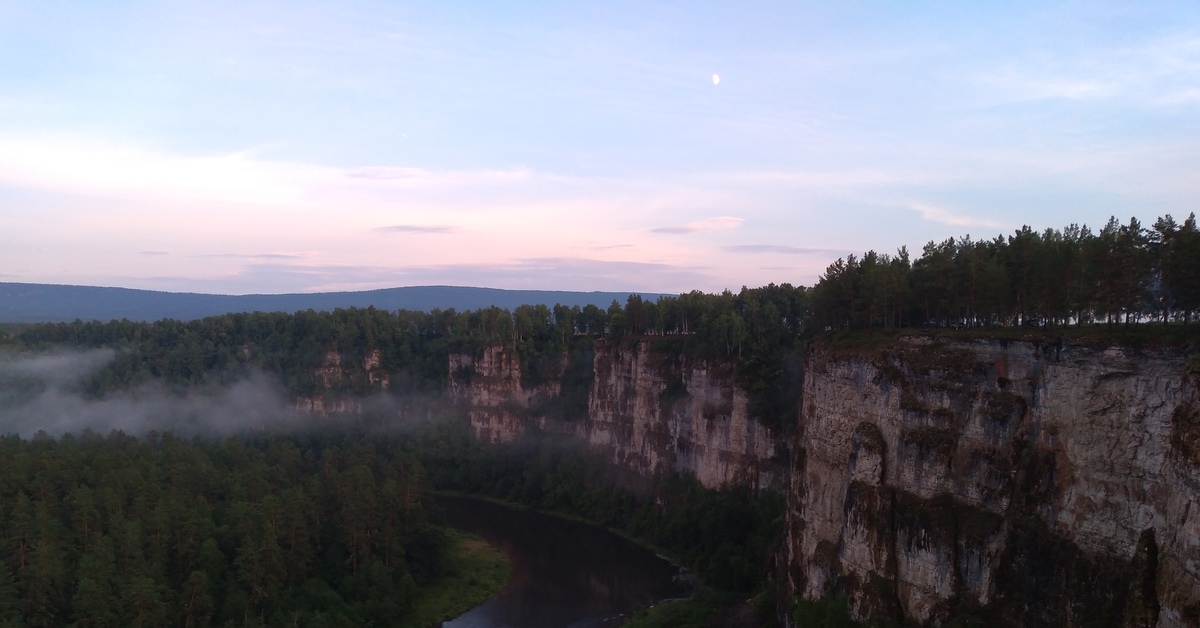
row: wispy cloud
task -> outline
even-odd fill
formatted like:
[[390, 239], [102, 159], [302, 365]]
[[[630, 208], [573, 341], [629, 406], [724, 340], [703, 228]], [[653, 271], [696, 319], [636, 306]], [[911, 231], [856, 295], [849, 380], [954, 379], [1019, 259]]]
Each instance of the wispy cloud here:
[[446, 225], [393, 225], [391, 226], [379, 227], [371, 230], [378, 233], [404, 233], [427, 234], [444, 234], [453, 233], [459, 231], [457, 227]]
[[610, 245], [586, 245], [571, 247], [575, 249], [598, 251], [635, 248], [635, 245], [631, 244], [614, 244]]
[[365, 167], [343, 172], [345, 178], [384, 182], [417, 183], [440, 185], [457, 185], [474, 181], [495, 183], [518, 182], [531, 178], [534, 174], [529, 168], [518, 168], [510, 170], [491, 169], [466, 172], [442, 171], [431, 171], [423, 168], [383, 166], [379, 167]]
[[971, 227], [976, 226], [980, 227], [999, 228], [1004, 225], [994, 220], [981, 218], [956, 212], [948, 208], [921, 202], [907, 202], [907, 207], [919, 213], [924, 220], [946, 225], [962, 227]]
[[724, 173], [706, 173], [705, 177], [711, 180], [716, 179], [742, 184], [760, 185], [764, 184], [801, 187], [846, 188], [869, 186], [881, 186], [901, 183], [910, 184], [931, 182], [935, 175], [912, 168], [894, 167], [890, 169], [860, 169], [826, 170], [807, 169], [793, 170], [749, 170]]
[[1159, 103], [1165, 105], [1178, 105], [1196, 103], [1200, 103], [1200, 88], [1185, 88], [1176, 92], [1163, 95], [1159, 100]]
[[376, 180], [426, 179], [430, 178], [433, 175], [427, 170], [419, 168], [404, 168], [394, 167], [390, 168], [376, 167], [368, 167], [345, 172], [346, 176], [350, 178], [356, 178]]
[[211, 155], [190, 155], [149, 149], [138, 145], [74, 137], [47, 137], [17, 138], [0, 136], [0, 184], [70, 193], [100, 194], [114, 197], [188, 202], [197, 201], [217, 201], [293, 207], [325, 202], [332, 198], [345, 200], [382, 192], [432, 188], [463, 188], [515, 184], [535, 177], [528, 168], [435, 171], [405, 167], [373, 167], [348, 170], [310, 163], [264, 159], [249, 151]]
[[202, 254], [194, 257], [220, 258], [243, 259], [255, 260], [260, 259], [278, 260], [299, 259], [303, 257], [302, 255], [289, 253], [252, 253], [248, 254], [232, 253], [214, 253], [212, 254]]
[[725, 252], [748, 254], [777, 254], [800, 255], [843, 255], [849, 253], [848, 251], [833, 249], [799, 247], [784, 245], [734, 245], [722, 247]]
[[716, 217], [676, 226], [666, 226], [652, 229], [651, 232], [656, 233], [687, 235], [697, 233], [735, 229], [741, 226], [744, 221], [741, 218], [729, 217]]
[[1178, 104], [1191, 102], [1188, 94], [1194, 90], [1200, 78], [1200, 38], [1169, 36], [1129, 46], [1102, 46], [1083, 49], [1073, 54], [1047, 59], [1008, 61], [1002, 66], [989, 71], [976, 71], [970, 80], [993, 89], [993, 93], [1002, 101], [1024, 101], [1047, 100], [1088, 101], [1116, 98], [1145, 105]]

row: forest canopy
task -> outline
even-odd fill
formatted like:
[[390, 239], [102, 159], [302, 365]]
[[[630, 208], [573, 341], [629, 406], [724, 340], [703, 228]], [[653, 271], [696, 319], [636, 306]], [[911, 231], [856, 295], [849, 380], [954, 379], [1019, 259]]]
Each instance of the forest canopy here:
[[444, 568], [445, 532], [430, 520], [430, 492], [419, 464], [392, 444], [325, 437], [205, 441], [153, 434], [140, 439], [117, 432], [105, 436], [87, 432], [57, 440], [41, 434], [31, 439], [0, 437], [0, 529], [3, 533], [3, 566], [0, 570], [0, 626], [110, 626], [301, 625], [392, 625], [409, 611], [423, 585], [432, 582]]
[[451, 353], [480, 354], [485, 346], [507, 346], [518, 354], [525, 387], [559, 375], [565, 357], [561, 399], [544, 409], [565, 419], [585, 412], [595, 340], [615, 342], [647, 341], [664, 354], [732, 361], [738, 383], [748, 394], [752, 417], [773, 428], [789, 425], [795, 415], [802, 358], [806, 340], [821, 333], [877, 329], [978, 328], [1012, 327], [1041, 328], [1102, 323], [1112, 327], [1151, 323], [1189, 323], [1200, 311], [1200, 230], [1193, 214], [1181, 223], [1166, 215], [1147, 227], [1134, 217], [1124, 224], [1113, 218], [1099, 231], [1077, 225], [1037, 232], [1029, 227], [985, 241], [966, 236], [928, 243], [915, 261], [902, 246], [894, 256], [869, 251], [834, 261], [812, 288], [782, 284], [709, 294], [696, 291], [650, 300], [634, 294], [609, 306], [523, 305], [511, 310], [492, 307], [473, 310], [390, 311], [373, 308], [287, 313], [236, 313], [185, 322], [80, 321], [19, 326], [0, 336], [0, 346], [28, 353], [54, 347], [113, 350], [112, 361], [77, 384], [82, 395], [94, 399], [153, 380], [184, 389], [201, 385], [229, 385], [258, 372], [272, 374], [292, 397], [346, 397], [378, 392], [381, 381], [365, 365], [385, 374], [391, 396], [440, 396], [447, 388]]
[[1112, 217], [1099, 232], [1077, 225], [1037, 232], [1027, 226], [1006, 237], [976, 241], [967, 236], [926, 244], [920, 257], [913, 261], [903, 246], [894, 256], [870, 251], [860, 257], [852, 255], [830, 265], [811, 292], [816, 326], [831, 329], [1021, 325], [1049, 326], [1098, 322], [1127, 324], [1152, 321], [1190, 321], [1200, 309], [1200, 231], [1193, 213], [1180, 225], [1169, 214], [1147, 227], [1133, 217], [1125, 224]]

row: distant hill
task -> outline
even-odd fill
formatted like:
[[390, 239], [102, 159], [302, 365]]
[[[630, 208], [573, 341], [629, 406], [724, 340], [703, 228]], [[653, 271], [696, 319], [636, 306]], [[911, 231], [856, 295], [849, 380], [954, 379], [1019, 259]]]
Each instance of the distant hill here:
[[[511, 310], [525, 304], [584, 306], [592, 303], [605, 309], [615, 299], [623, 305], [631, 292], [586, 292], [494, 289], [488, 288], [441, 286], [416, 286], [352, 292], [239, 296], [166, 292], [121, 288], [0, 282], [0, 323], [20, 323], [128, 319], [132, 321], [153, 321], [165, 318], [189, 320], [235, 312], [272, 311], [292, 312], [310, 309], [321, 311], [352, 307], [427, 311], [437, 309], [471, 310], [493, 306]], [[653, 301], [659, 294], [636, 293]]]

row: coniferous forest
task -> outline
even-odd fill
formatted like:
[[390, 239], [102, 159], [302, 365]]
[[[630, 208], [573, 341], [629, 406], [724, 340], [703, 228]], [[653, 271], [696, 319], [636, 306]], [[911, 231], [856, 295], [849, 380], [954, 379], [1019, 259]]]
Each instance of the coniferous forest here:
[[1133, 217], [1126, 225], [1113, 218], [1098, 232], [1076, 225], [1039, 232], [1026, 226], [1007, 237], [976, 241], [965, 237], [926, 244], [920, 257], [913, 261], [903, 247], [894, 256], [872, 252], [839, 260], [827, 268], [811, 294], [817, 325], [834, 329], [862, 329], [876, 327], [976, 327], [1024, 325], [1047, 326], [1098, 322], [1127, 324], [1154, 321], [1187, 323], [1200, 312], [1200, 234], [1194, 213], [1180, 225], [1169, 214], [1147, 227]]
[[[577, 450], [542, 442], [494, 448], [474, 443], [460, 422], [372, 426], [361, 423], [341, 429], [128, 434], [81, 431], [0, 439], [0, 526], [4, 568], [0, 573], [0, 626], [393, 625], [446, 567], [447, 542], [429, 493], [437, 489], [479, 494], [592, 519], [671, 552], [718, 588], [749, 592], [761, 586], [782, 532], [782, 500], [741, 489], [711, 491], [684, 477], [655, 478], [651, 489], [621, 489]], [[792, 430], [800, 407], [798, 380], [805, 342], [819, 334], [907, 328], [1187, 328], [1200, 312], [1200, 234], [1193, 214], [1179, 224], [1168, 215], [1147, 226], [1110, 220], [1099, 232], [1076, 226], [1039, 232], [1027, 228], [988, 241], [960, 238], [928, 243], [915, 261], [903, 247], [894, 256], [869, 252], [835, 261], [812, 288], [784, 284], [709, 295], [697, 291], [651, 301], [635, 296], [607, 308], [554, 306], [393, 312], [373, 308], [287, 313], [235, 313], [189, 322], [88, 321], [12, 326], [0, 330], [0, 347], [9, 357], [98, 350], [110, 352], [103, 364], [69, 383], [70, 392], [89, 402], [107, 399], [152, 384], [181, 399], [207, 387], [227, 386], [256, 373], [270, 373], [288, 396], [362, 397], [379, 391], [363, 368], [332, 379], [325, 373], [331, 353], [355, 365], [372, 359], [393, 377], [387, 394], [410, 405], [437, 399], [447, 387], [449, 356], [499, 344], [517, 351], [526, 385], [539, 384], [566, 353], [572, 365], [563, 380], [561, 418], [570, 421], [592, 380], [591, 357], [596, 341], [646, 340], [664, 351], [734, 360], [737, 383], [747, 391], [752, 416], [773, 430]], [[17, 403], [46, 392], [48, 383], [25, 372], [0, 370], [0, 403]], [[452, 416], [433, 402], [424, 415]]]
[[391, 625], [411, 607], [421, 586], [432, 581], [443, 567], [446, 541], [442, 529], [430, 521], [429, 490], [417, 461], [386, 444], [317, 437], [211, 441], [154, 434], [136, 438], [117, 432], [106, 436], [85, 432], [54, 439], [41, 433], [28, 441], [12, 436], [0, 440], [5, 569], [0, 576], [0, 626], [120, 626], [293, 625], [316, 626]]

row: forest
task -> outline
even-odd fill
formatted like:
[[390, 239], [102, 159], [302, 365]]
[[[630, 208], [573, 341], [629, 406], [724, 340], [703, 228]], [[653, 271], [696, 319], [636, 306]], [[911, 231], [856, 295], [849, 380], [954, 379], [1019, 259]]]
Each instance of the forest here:
[[692, 568], [707, 584], [722, 590], [748, 592], [763, 586], [768, 564], [782, 537], [783, 497], [739, 487], [719, 492], [703, 488], [694, 479], [676, 475], [659, 477], [638, 489], [623, 488], [604, 464], [570, 443], [537, 437], [502, 446], [485, 446], [474, 440], [465, 421], [441, 420], [411, 432], [381, 434], [337, 427], [213, 440], [152, 433], [140, 438], [120, 433], [0, 438], [0, 530], [4, 551], [0, 580], [0, 626], [319, 626], [412, 625], [405, 619], [447, 567], [447, 542], [431, 489], [487, 496], [538, 509], [588, 519], [654, 546]]
[[394, 625], [404, 618], [424, 586], [438, 577], [445, 564], [445, 535], [431, 515], [430, 490], [419, 464], [395, 444], [325, 435], [216, 440], [183, 440], [168, 434], [151, 434], [138, 438], [117, 432], [104, 436], [87, 431], [55, 439], [41, 433], [28, 440], [11, 436], [0, 439], [0, 507], [4, 568], [0, 572], [0, 626], [206, 626], [210, 625], [325, 626]]
[[446, 382], [446, 356], [452, 352], [476, 352], [489, 343], [513, 346], [522, 357], [525, 376], [536, 380], [546, 359], [568, 350], [577, 338], [652, 337], [675, 343], [676, 349], [690, 354], [738, 358], [739, 369], [751, 379], [768, 380], [762, 373], [780, 365], [762, 365], [823, 331], [880, 328], [944, 328], [1004, 326], [1125, 325], [1154, 322], [1187, 324], [1200, 313], [1200, 233], [1194, 213], [1180, 224], [1168, 214], [1146, 227], [1135, 217], [1125, 224], [1112, 217], [1100, 231], [1077, 225], [1040, 231], [1025, 226], [1010, 235], [982, 241], [966, 236], [926, 244], [914, 261], [904, 246], [893, 256], [872, 251], [839, 259], [829, 266], [812, 288], [784, 283], [712, 294], [695, 291], [651, 301], [635, 295], [607, 307], [525, 305], [510, 311], [496, 307], [473, 310], [389, 311], [371, 307], [288, 313], [236, 313], [187, 322], [165, 320], [153, 323], [82, 321], [15, 326], [0, 336], [0, 344], [27, 349], [51, 346], [120, 347], [123, 351], [99, 387], [123, 386], [140, 378], [155, 377], [179, 384], [196, 384], [211, 378], [237, 377], [246, 365], [283, 375], [288, 389], [299, 394], [318, 392], [312, 372], [330, 351], [361, 359], [370, 350], [380, 350], [383, 369], [405, 373], [401, 391], [440, 391]]
[[753, 417], [771, 428], [789, 429], [798, 408], [798, 380], [805, 342], [820, 334], [880, 329], [1020, 328], [1029, 330], [1073, 326], [1116, 328], [1162, 324], [1186, 327], [1200, 311], [1200, 234], [1194, 214], [1181, 223], [1166, 215], [1147, 228], [1134, 217], [1124, 224], [1113, 218], [1096, 233], [1085, 225], [1035, 231], [1029, 227], [989, 240], [972, 240], [969, 235], [926, 244], [920, 257], [913, 261], [903, 246], [894, 256], [869, 251], [834, 261], [812, 288], [782, 284], [711, 294], [695, 291], [651, 301], [635, 295], [607, 307], [525, 305], [511, 311], [495, 307], [474, 310], [390, 311], [370, 307], [289, 313], [234, 313], [187, 322], [82, 321], [15, 326], [0, 335], [0, 346], [26, 352], [55, 347], [118, 349], [113, 362], [85, 382], [86, 394], [96, 397], [152, 380], [183, 387], [229, 383], [255, 370], [278, 376], [288, 393], [298, 396], [364, 394], [376, 389], [363, 372], [331, 383], [319, 375], [330, 352], [359, 365], [372, 353], [382, 371], [392, 374], [389, 388], [394, 395], [440, 395], [447, 383], [450, 353], [478, 353], [487, 345], [508, 345], [520, 355], [524, 385], [540, 383], [566, 353], [572, 365], [562, 408], [546, 408], [563, 416], [577, 414], [590, 379], [591, 340], [649, 339], [666, 352], [733, 360], [738, 383], [748, 392]]
[[390, 394], [440, 396], [446, 387], [450, 353], [477, 353], [490, 343], [513, 347], [521, 358], [524, 384], [538, 383], [565, 352], [574, 355], [574, 389], [585, 391], [590, 383], [591, 341], [598, 338], [652, 337], [672, 352], [736, 359], [739, 381], [751, 393], [756, 413], [767, 423], [788, 414], [795, 368], [809, 314], [807, 290], [785, 284], [713, 295], [694, 292], [650, 302], [633, 295], [623, 306], [614, 302], [607, 311], [597, 307], [523, 306], [511, 312], [496, 307], [472, 311], [392, 312], [373, 308], [287, 313], [235, 313], [188, 322], [166, 320], [150, 323], [124, 321], [52, 323], [19, 326], [0, 339], [0, 349], [31, 352], [67, 347], [74, 349], [116, 349], [113, 360], [80, 383], [83, 395], [94, 399], [150, 381], [160, 381], [179, 388], [236, 382], [253, 370], [273, 374], [293, 396], [338, 396], [367, 394], [378, 390], [362, 369], [348, 369], [349, 376], [328, 382], [320, 373], [330, 352], [351, 364], [361, 365], [370, 353], [378, 358], [379, 369], [390, 374]]
[[648, 544], [694, 570], [705, 584], [724, 591], [751, 592], [764, 585], [767, 574], [765, 570], [782, 539], [784, 508], [782, 495], [768, 491], [757, 492], [743, 485], [720, 490], [705, 489], [692, 477], [669, 473], [632, 483], [617, 470], [568, 439], [535, 434], [512, 443], [485, 445], [474, 439], [466, 422], [442, 421], [416, 432], [409, 441], [412, 455], [423, 463], [431, 484], [441, 490], [491, 497], [541, 510], [587, 519]]
[[1186, 325], [1200, 310], [1200, 231], [1193, 213], [1180, 225], [1169, 215], [1157, 219], [1149, 229], [1134, 217], [1126, 225], [1112, 218], [1097, 232], [1079, 225], [1039, 232], [1027, 226], [1006, 237], [974, 241], [969, 236], [926, 244], [920, 257], [913, 261], [903, 246], [894, 256], [869, 251], [860, 257], [851, 255], [830, 265], [811, 292], [814, 325], [825, 330], [921, 327], [1063, 326], [1102, 322], [1109, 325], [1175, 321]]
[[[707, 490], [688, 477], [664, 476], [634, 487], [569, 445], [545, 438], [491, 448], [474, 442], [462, 417], [404, 431], [362, 430], [367, 417], [341, 431], [242, 434], [236, 438], [81, 433], [0, 438], [0, 527], [5, 570], [0, 573], [0, 625], [354, 625], [401, 616], [445, 567], [446, 540], [429, 491], [446, 490], [487, 496], [592, 520], [656, 546], [692, 567], [712, 586], [744, 592], [762, 586], [781, 534], [781, 498], [744, 489]], [[390, 311], [370, 307], [289, 313], [234, 313], [186, 322], [77, 321], [0, 327], [0, 358], [69, 350], [109, 349], [112, 358], [71, 385], [83, 400], [100, 400], [156, 381], [181, 398], [204, 386], [226, 386], [266, 372], [292, 397], [360, 398], [382, 392], [366, 363], [391, 376], [385, 396], [406, 402], [439, 399], [447, 388], [449, 356], [504, 344], [517, 352], [525, 385], [558, 375], [553, 366], [568, 356], [559, 405], [542, 409], [568, 421], [585, 409], [595, 342], [649, 342], [662, 352], [732, 361], [754, 418], [774, 430], [792, 430], [798, 415], [800, 374], [806, 342], [825, 334], [864, 334], [872, 329], [1023, 328], [1187, 328], [1200, 312], [1200, 234], [1193, 214], [1180, 224], [1167, 215], [1150, 226], [1112, 219], [1098, 232], [1075, 226], [1038, 232], [1027, 227], [989, 241], [960, 238], [928, 243], [915, 261], [903, 247], [893, 256], [869, 252], [835, 261], [811, 288], [786, 284], [708, 294], [696, 291], [650, 301], [634, 295], [607, 308], [538, 305], [474, 310]], [[38, 395], [44, 383], [0, 368], [2, 403]], [[329, 377], [331, 355], [344, 367]]]

